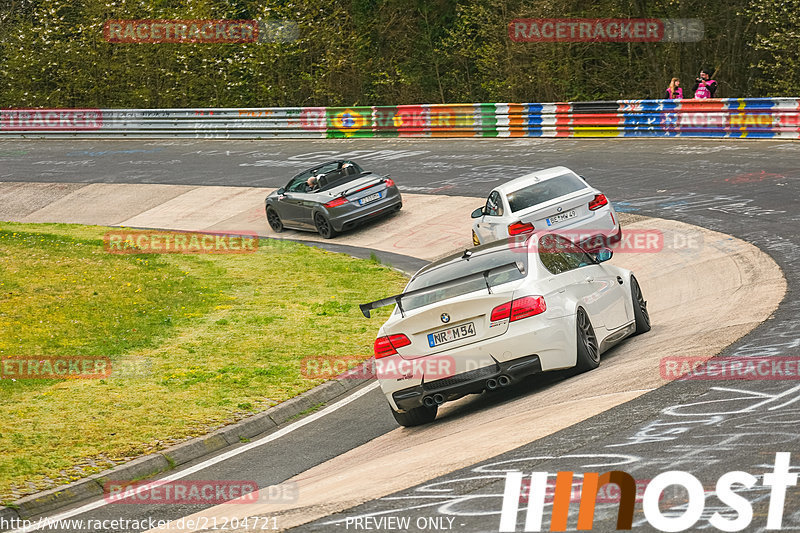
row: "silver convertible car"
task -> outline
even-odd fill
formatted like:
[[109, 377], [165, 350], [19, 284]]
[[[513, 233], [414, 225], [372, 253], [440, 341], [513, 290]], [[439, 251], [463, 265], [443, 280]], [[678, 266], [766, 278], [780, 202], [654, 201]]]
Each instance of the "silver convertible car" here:
[[397, 211], [402, 208], [402, 196], [391, 177], [366, 172], [354, 162], [346, 160], [336, 160], [321, 164], [303, 171], [294, 176], [285, 187], [280, 188], [268, 195], [265, 201], [266, 218], [272, 230], [279, 233], [285, 228], [316, 231], [324, 238], [332, 238], [338, 233], [348, 230], [375, 217]]

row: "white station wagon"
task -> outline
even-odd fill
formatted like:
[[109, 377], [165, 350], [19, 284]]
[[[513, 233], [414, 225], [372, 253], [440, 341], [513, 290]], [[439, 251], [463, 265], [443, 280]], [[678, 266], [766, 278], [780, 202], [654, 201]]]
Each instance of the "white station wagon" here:
[[621, 237], [621, 228], [617, 214], [605, 195], [591, 186], [580, 176], [566, 167], [559, 166], [525, 175], [510, 181], [492, 190], [484, 206], [472, 212], [473, 223], [472, 238], [475, 246], [497, 240], [542, 230], [556, 231], [589, 251], [595, 251], [619, 241]]

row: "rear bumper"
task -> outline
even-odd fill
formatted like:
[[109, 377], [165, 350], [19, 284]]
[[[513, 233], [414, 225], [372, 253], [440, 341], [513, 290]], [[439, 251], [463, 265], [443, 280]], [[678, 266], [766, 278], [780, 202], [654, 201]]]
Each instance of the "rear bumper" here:
[[402, 198], [399, 192], [395, 189], [387, 189], [387, 195], [379, 200], [368, 204], [364, 206], [360, 206], [352, 204], [343, 209], [339, 207], [328, 210], [329, 219], [335, 230], [340, 232], [345, 231], [364, 223], [373, 218], [394, 212], [402, 205]]
[[599, 233], [588, 238], [581, 240], [578, 244], [585, 250], [592, 253], [599, 251], [602, 248], [609, 248], [621, 240], [622, 236], [622, 232], [621, 225], [617, 225], [614, 231], [606, 233]]
[[[420, 390], [426, 394], [417, 395], [416, 406], [420, 405], [425, 396], [438, 393], [429, 388], [444, 387], [450, 396], [482, 392], [489, 378], [495, 378], [511, 369], [513, 379], [538, 372], [573, 367], [576, 359], [574, 322], [562, 317], [557, 309], [553, 308], [542, 314], [510, 323], [504, 334], [422, 357], [393, 355], [383, 359], [385, 370], [377, 375], [383, 394], [394, 409], [404, 409], [397, 404], [395, 394], [399, 392], [404, 405], [414, 406], [412, 390]], [[517, 363], [526, 361], [530, 357], [536, 357], [535, 367], [511, 367]], [[408, 361], [417, 363], [416, 367], [407, 368]], [[408, 354], [424, 352], [420, 350], [411, 349]], [[401, 361], [406, 361], [406, 368], [401, 367]], [[408, 392], [410, 396], [404, 397], [403, 391]]]
[[[542, 371], [541, 363], [538, 355], [534, 354], [502, 362], [495, 361], [495, 364], [426, 383], [392, 392], [392, 399], [397, 407], [402, 410], [408, 410], [425, 405], [430, 402], [440, 403], [467, 394], [478, 393], [484, 390], [490, 390], [515, 383], [525, 377]], [[437, 402], [434, 398], [441, 396], [441, 401]]]
[[621, 226], [618, 221], [618, 216], [610, 205], [593, 212], [589, 217], [576, 222], [562, 226], [543, 228], [544, 231], [560, 234], [574, 242], [589, 252], [594, 252], [604, 247], [609, 247], [621, 239]]

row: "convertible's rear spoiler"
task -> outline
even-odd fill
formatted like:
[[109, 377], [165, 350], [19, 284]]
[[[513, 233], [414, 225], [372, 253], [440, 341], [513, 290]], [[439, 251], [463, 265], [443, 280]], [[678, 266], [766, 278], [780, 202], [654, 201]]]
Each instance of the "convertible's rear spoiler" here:
[[368, 176], [376, 178], [371, 181], [350, 187], [338, 195], [344, 197], [352, 193], [358, 192], [372, 187], [384, 182], [385, 176], [374, 175], [370, 172], [366, 172], [359, 174], [355, 179], [363, 177]]
[[372, 302], [358, 305], [363, 314], [366, 318], [370, 318], [370, 311], [382, 307], [396, 304], [400, 310], [402, 316], [405, 316], [402, 304], [402, 299], [406, 297], [419, 295], [454, 286], [474, 280], [483, 279], [490, 295], [492, 292], [488, 279], [489, 274], [494, 271], [506, 269], [514, 267], [523, 275], [525, 269], [522, 262], [516, 261], [499, 266], [490, 268], [483, 271], [456, 278], [418, 289], [402, 293]]

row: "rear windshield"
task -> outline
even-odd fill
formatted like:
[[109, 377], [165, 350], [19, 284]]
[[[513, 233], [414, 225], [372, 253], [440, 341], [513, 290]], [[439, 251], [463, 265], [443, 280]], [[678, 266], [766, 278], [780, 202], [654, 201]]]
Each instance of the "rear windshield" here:
[[507, 195], [511, 211], [516, 212], [586, 188], [586, 186], [578, 177], [573, 174], [565, 174], [527, 186], [512, 192]]
[[[488, 278], [489, 286], [492, 287], [524, 278], [527, 271], [527, 262], [528, 254], [518, 249], [514, 250], [506, 246], [502, 246], [491, 252], [475, 255], [468, 260], [458, 259], [427, 271], [414, 278], [409, 284], [405, 292], [432, 286], [444, 282], [471, 275], [480, 273], [488, 269], [494, 269], [489, 272]], [[404, 310], [410, 310], [472, 292], [486, 290], [486, 283], [481, 275], [476, 278], [463, 281], [418, 295], [402, 298], [401, 302]]]

